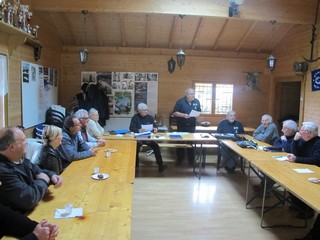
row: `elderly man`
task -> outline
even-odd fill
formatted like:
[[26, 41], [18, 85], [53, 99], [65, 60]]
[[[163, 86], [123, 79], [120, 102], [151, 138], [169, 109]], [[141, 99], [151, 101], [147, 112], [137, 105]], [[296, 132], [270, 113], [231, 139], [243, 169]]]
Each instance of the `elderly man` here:
[[267, 114], [265, 114], [264, 116], [263, 114], [261, 121], [261, 125], [254, 131], [253, 135], [254, 139], [262, 141], [272, 145], [274, 142], [279, 136], [279, 134], [276, 125], [271, 121], [273, 121], [271, 116]]
[[0, 203], [0, 223], [1, 221], [0, 230], [0, 239], [4, 236], [11, 236], [26, 240], [37, 240], [48, 239], [53, 240], [58, 236], [59, 230], [57, 225], [50, 223], [45, 220], [43, 220], [39, 223], [28, 218], [28, 217], [5, 206]]
[[62, 142], [57, 150], [61, 160], [62, 160], [64, 170], [72, 161], [79, 160], [90, 157], [95, 156], [98, 150], [97, 149], [93, 149], [89, 146], [88, 146], [86, 142], [79, 138], [78, 132], [79, 132], [82, 125], [77, 117], [73, 116], [69, 116], [64, 120], [63, 137]]
[[[195, 98], [195, 93], [194, 89], [188, 87], [185, 91], [185, 96], [179, 99], [176, 103], [173, 110], [173, 114], [177, 119], [177, 131], [180, 132], [188, 132], [193, 133], [195, 132], [196, 124], [196, 117], [189, 116], [192, 110], [199, 112], [201, 112], [201, 108], [199, 100]], [[185, 155], [185, 149], [179, 148], [177, 148], [176, 152], [177, 156], [177, 160], [176, 164], [177, 166], [181, 165]], [[194, 149], [192, 148], [188, 148], [187, 150], [189, 165], [192, 166], [194, 165]]]
[[[236, 120], [236, 112], [232, 110], [229, 110], [226, 115], [226, 119], [221, 120], [218, 125], [217, 132], [218, 133], [224, 133], [241, 134], [245, 133], [242, 123]], [[228, 148], [221, 144], [221, 154], [224, 161], [224, 166], [227, 172], [232, 173], [236, 168], [236, 167], [238, 156], [237, 154]]]
[[240, 134], [245, 133], [242, 123], [236, 120], [236, 112], [232, 110], [229, 110], [226, 115], [226, 119], [221, 120], [218, 125], [217, 132], [220, 133], [227, 133]]
[[[156, 134], [158, 130], [156, 123], [155, 125], [154, 118], [150, 115], [148, 113], [148, 108], [146, 104], [144, 103], [139, 103], [137, 107], [138, 113], [132, 117], [130, 124], [130, 128], [129, 126], [130, 131], [137, 133], [141, 133], [152, 130]], [[158, 165], [158, 172], [162, 172], [167, 168], [167, 164], [163, 164], [163, 162], [159, 146], [156, 142], [152, 141], [137, 141], [136, 160], [136, 166], [140, 165], [139, 164], [139, 153], [140, 149], [143, 144], [148, 146], [153, 149], [156, 158], [156, 162]]]
[[[288, 154], [288, 158], [289, 162], [293, 162], [306, 164], [310, 164], [320, 166], [320, 138], [318, 135], [318, 127], [315, 123], [311, 122], [303, 122], [300, 131], [295, 134], [293, 141], [291, 154]], [[290, 209], [298, 211], [298, 218], [309, 218], [314, 216], [314, 210], [307, 205], [295, 196], [291, 194], [291, 199], [293, 204]]]
[[54, 184], [56, 189], [62, 185], [62, 179], [60, 176], [53, 174], [49, 171], [43, 170], [36, 165], [32, 164], [29, 160], [25, 158], [27, 141], [25, 136], [21, 129], [14, 127], [10, 128], [4, 128], [0, 130], [0, 180], [1, 184], [0, 189], [0, 203], [13, 209], [23, 213], [29, 211], [34, 208], [43, 197], [47, 190], [50, 183]]
[[79, 138], [86, 142], [91, 148], [105, 146], [106, 141], [105, 139], [92, 137], [89, 133], [87, 129], [89, 120], [89, 116], [88, 112], [84, 109], [80, 109], [76, 112], [75, 112], [74, 116], [78, 118], [81, 124], [81, 128], [79, 132], [78, 131]]

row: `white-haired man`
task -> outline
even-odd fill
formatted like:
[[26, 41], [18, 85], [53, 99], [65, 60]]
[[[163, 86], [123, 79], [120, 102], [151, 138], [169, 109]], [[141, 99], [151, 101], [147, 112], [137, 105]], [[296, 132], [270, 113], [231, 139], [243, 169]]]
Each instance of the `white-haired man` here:
[[[291, 154], [288, 154], [288, 158], [289, 162], [294, 162], [299, 163], [316, 165], [320, 167], [320, 138], [318, 135], [318, 127], [315, 123], [311, 122], [303, 122], [302, 126], [299, 132], [296, 133], [293, 141]], [[298, 218], [309, 218], [314, 216], [314, 210], [292, 194], [290, 194], [293, 205], [290, 209], [298, 211]]]
[[[135, 133], [142, 133], [147, 131], [149, 129], [145, 129], [147, 125], [152, 125], [152, 131], [157, 134], [158, 129], [156, 123], [155, 125], [154, 118], [150, 115], [148, 113], [148, 108], [146, 104], [144, 103], [139, 103], [137, 107], [138, 113], [133, 116], [131, 120], [129, 130]], [[158, 167], [159, 172], [163, 172], [167, 167], [167, 165], [162, 163], [163, 162], [159, 146], [155, 141], [145, 141], [141, 140], [143, 141], [137, 141], [136, 158], [136, 166], [139, 166], [139, 152], [142, 145], [147, 145], [151, 148], [153, 149]]]
[[276, 126], [273, 122], [272, 116], [268, 115], [270, 114], [266, 114], [262, 116], [261, 121], [261, 125], [254, 131], [253, 135], [254, 139], [262, 141], [272, 145], [279, 136], [279, 134]]

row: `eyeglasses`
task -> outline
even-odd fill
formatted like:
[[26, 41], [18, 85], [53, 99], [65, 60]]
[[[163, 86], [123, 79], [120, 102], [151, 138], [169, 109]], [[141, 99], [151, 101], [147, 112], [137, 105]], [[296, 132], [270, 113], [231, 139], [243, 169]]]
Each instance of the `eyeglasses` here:
[[90, 118], [88, 117], [84, 117], [80, 119], [84, 120], [88, 120]]
[[298, 130], [301, 132], [311, 132], [308, 130], [300, 129], [302, 130]]

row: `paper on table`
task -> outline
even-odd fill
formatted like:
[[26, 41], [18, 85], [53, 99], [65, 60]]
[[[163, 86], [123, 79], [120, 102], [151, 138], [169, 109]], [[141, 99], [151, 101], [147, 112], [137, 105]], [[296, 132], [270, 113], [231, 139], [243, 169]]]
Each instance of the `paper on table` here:
[[141, 129], [144, 129], [146, 131], [152, 131], [153, 129], [153, 124], [149, 124], [145, 125], [141, 125]]
[[315, 172], [307, 168], [302, 168], [304, 169], [292, 169], [295, 171], [299, 173], [313, 173]]
[[286, 156], [274, 156], [272, 157], [279, 161], [288, 161], [288, 157]]
[[192, 110], [189, 114], [190, 117], [199, 117], [200, 116], [200, 112], [195, 110]]
[[65, 209], [56, 209], [55, 214], [54, 212], [54, 217], [55, 219], [72, 218], [76, 217], [83, 216], [83, 209], [81, 208], [72, 208], [72, 212], [70, 214], [66, 214], [65, 211]]

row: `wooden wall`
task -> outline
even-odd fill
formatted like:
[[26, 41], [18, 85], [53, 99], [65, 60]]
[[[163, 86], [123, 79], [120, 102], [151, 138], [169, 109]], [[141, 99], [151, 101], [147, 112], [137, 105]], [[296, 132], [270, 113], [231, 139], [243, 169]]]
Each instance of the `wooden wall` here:
[[[135, 52], [131, 50], [121, 49], [112, 49], [100, 47], [89, 47], [89, 62], [83, 66], [79, 63], [78, 48], [72, 47], [61, 47], [57, 37], [51, 34], [50, 27], [43, 22], [39, 22], [40, 27], [39, 38], [44, 46], [41, 59], [36, 63], [60, 69], [59, 90], [59, 103], [67, 107], [75, 94], [80, 92], [80, 71], [142, 71], [159, 73], [159, 95], [158, 114], [164, 117], [165, 123], [168, 123], [168, 117], [177, 99], [184, 95], [184, 89], [191, 86], [194, 81], [205, 81], [221, 83], [231, 83], [235, 84], [234, 108], [237, 112], [238, 118], [245, 126], [257, 127], [260, 122], [261, 114], [268, 113], [277, 116], [275, 104], [275, 83], [283, 81], [303, 81], [303, 77], [294, 73], [292, 67], [293, 61], [302, 61], [302, 56], [310, 57], [310, 45], [311, 29], [296, 28], [291, 30], [289, 36], [282, 40], [281, 44], [274, 53], [278, 59], [277, 68], [271, 74], [266, 67], [265, 59], [242, 58], [228, 57], [225, 53], [218, 56], [211, 56], [191, 53], [187, 54], [186, 64], [181, 71], [177, 68], [171, 75], [167, 70], [167, 62], [176, 52], [165, 53], [155, 50]], [[34, 62], [32, 48], [23, 45], [17, 47], [9, 57], [9, 125], [21, 124], [21, 76], [20, 61]], [[302, 104], [303, 121], [314, 121], [320, 124], [320, 114], [318, 110], [320, 93], [311, 91], [311, 70], [319, 68], [319, 63], [309, 64], [309, 70], [306, 75], [302, 96], [302, 100], [306, 100], [307, 104]], [[245, 77], [244, 72], [260, 72], [259, 81], [260, 91], [244, 91]], [[7, 36], [0, 34], [0, 53], [9, 55], [7, 48]], [[224, 116], [220, 115], [202, 119], [217, 124]], [[319, 49], [317, 45], [315, 56], [319, 56]]]
[[[62, 57], [62, 74], [61, 83], [64, 87], [60, 89], [59, 99], [62, 105], [67, 105], [71, 101], [75, 94], [80, 92], [80, 71], [127, 71], [138, 72], [142, 71], [159, 73], [159, 77], [158, 115], [163, 116], [165, 123], [168, 123], [168, 118], [177, 99], [184, 96], [184, 90], [189, 87], [192, 87], [194, 81], [204, 81], [220, 83], [231, 83], [235, 85], [234, 104], [234, 108], [238, 113], [238, 119], [242, 121], [245, 125], [255, 127], [259, 124], [261, 115], [270, 111], [269, 99], [270, 95], [270, 73], [266, 69], [264, 60], [239, 59], [191, 56], [187, 54], [186, 62], [181, 71], [177, 68], [172, 74], [167, 71], [167, 62], [172, 55], [157, 55], [114, 53], [110, 53], [110, 49], [102, 48], [89, 48], [89, 62], [83, 66], [79, 62], [78, 52], [72, 52], [74, 48], [65, 48]], [[250, 71], [262, 73], [259, 78], [260, 85], [260, 90], [248, 92], [244, 90], [245, 78], [244, 72]], [[224, 116], [219, 114], [218, 116], [202, 117], [202, 120], [207, 120], [216, 125]]]

